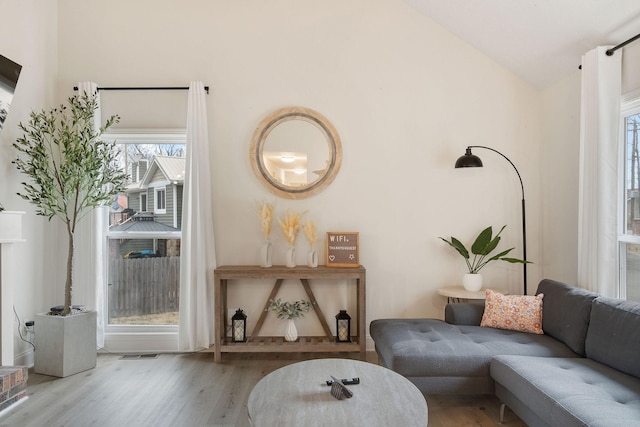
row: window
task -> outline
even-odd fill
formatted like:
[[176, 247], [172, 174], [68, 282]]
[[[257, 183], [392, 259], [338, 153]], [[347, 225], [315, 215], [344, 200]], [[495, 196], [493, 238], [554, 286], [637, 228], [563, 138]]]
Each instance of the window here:
[[619, 292], [621, 298], [640, 302], [640, 145], [640, 93], [635, 93], [626, 97], [623, 101], [621, 112], [622, 123], [621, 166], [621, 190], [619, 200], [620, 223], [618, 229], [620, 277]]
[[109, 247], [107, 309], [108, 325], [178, 325], [178, 315], [180, 262], [180, 231], [171, 234], [167, 232], [151, 233], [119, 232], [115, 229], [108, 237]]
[[121, 146], [121, 167], [129, 173], [131, 180], [125, 191], [123, 207], [129, 212], [129, 220], [121, 222], [110, 221], [107, 237], [107, 248], [108, 258], [105, 297], [105, 314], [107, 338], [111, 334], [177, 332], [178, 319], [181, 241], [180, 221], [174, 222], [172, 217], [181, 215], [181, 210], [174, 212], [176, 206], [181, 207], [185, 159], [185, 134], [140, 132], [105, 135]]
[[155, 207], [154, 212], [158, 214], [165, 214], [166, 212], [166, 187], [161, 187], [163, 188], [156, 188], [155, 191]]

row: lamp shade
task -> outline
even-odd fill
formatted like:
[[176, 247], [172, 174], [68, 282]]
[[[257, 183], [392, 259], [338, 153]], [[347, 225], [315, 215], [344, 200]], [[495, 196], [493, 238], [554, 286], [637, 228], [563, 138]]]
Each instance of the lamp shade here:
[[483, 164], [480, 158], [471, 153], [471, 148], [467, 148], [465, 154], [457, 159], [455, 164], [455, 168], [476, 167], [483, 167]]

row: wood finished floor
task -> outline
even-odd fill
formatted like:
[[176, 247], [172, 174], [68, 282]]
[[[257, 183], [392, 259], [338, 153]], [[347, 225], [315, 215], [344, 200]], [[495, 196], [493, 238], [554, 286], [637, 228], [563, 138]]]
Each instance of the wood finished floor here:
[[[0, 426], [43, 427], [79, 427], [94, 426], [105, 427], [142, 426], [165, 427], [234, 426], [249, 427], [246, 406], [249, 394], [253, 387], [263, 376], [287, 364], [314, 357], [337, 357], [323, 354], [287, 355], [267, 354], [245, 355], [224, 355], [222, 363], [213, 363], [213, 353], [193, 354], [162, 354], [156, 359], [122, 360], [119, 355], [102, 354], [98, 356], [98, 365], [95, 369], [62, 379], [30, 373], [28, 384], [28, 399], [0, 418]], [[499, 424], [499, 400], [493, 396], [469, 397], [427, 396], [430, 427], [490, 426], [518, 427], [527, 425], [508, 409], [505, 413], [505, 423]], [[367, 360], [377, 364], [376, 353], [369, 353]]]

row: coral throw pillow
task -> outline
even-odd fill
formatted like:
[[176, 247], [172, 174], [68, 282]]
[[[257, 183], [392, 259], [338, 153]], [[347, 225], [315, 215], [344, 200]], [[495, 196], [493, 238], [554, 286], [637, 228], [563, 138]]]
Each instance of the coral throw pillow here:
[[543, 294], [539, 294], [535, 296], [506, 295], [487, 289], [485, 296], [486, 300], [485, 305], [485, 310], [481, 322], [481, 326], [538, 334], [543, 334], [542, 325], [542, 318]]

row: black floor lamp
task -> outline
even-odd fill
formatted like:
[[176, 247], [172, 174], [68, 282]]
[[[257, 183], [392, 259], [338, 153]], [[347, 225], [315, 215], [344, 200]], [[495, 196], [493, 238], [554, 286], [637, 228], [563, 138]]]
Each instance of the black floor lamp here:
[[[468, 146], [464, 155], [458, 158], [455, 164], [455, 168], [476, 167], [483, 167], [483, 164], [480, 158], [471, 153], [471, 148], [483, 148], [497, 153], [509, 162], [517, 174], [520, 183], [522, 194], [522, 202], [521, 206], [522, 210], [522, 224], [523, 246], [523, 259], [527, 261], [526, 250], [526, 231], [525, 208], [525, 201], [524, 188], [521, 176], [515, 165], [510, 159], [500, 152], [492, 148], [484, 146]], [[524, 295], [527, 295], [527, 264], [523, 263]]]

